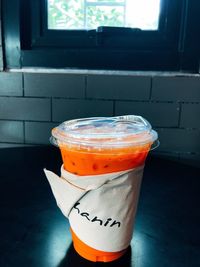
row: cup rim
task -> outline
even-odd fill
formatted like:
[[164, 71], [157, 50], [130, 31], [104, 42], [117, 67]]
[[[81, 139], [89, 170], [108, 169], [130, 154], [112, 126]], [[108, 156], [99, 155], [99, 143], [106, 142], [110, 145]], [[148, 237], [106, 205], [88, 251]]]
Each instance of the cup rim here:
[[[64, 144], [73, 146], [74, 145], [82, 146], [86, 147], [104, 148], [108, 149], [137, 146], [142, 146], [148, 144], [155, 148], [155, 142], [158, 138], [157, 132], [153, 130], [149, 122], [140, 116], [132, 115], [123, 115], [125, 116], [107, 117], [98, 117], [84, 118], [66, 121], [62, 123], [56, 127], [52, 129], [52, 135], [49, 141], [54, 145], [59, 146]], [[158, 146], [158, 141], [156, 146]]]

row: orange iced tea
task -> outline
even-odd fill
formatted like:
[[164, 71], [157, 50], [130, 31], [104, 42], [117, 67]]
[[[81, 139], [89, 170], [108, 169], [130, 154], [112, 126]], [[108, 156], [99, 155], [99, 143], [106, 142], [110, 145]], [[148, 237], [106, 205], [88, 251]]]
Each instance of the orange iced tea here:
[[[81, 179], [88, 175], [97, 175], [129, 170], [144, 165], [148, 153], [151, 149], [152, 145], [157, 138], [157, 133], [151, 129], [151, 125], [146, 120], [139, 116], [128, 115], [126, 116], [103, 118], [90, 118], [67, 121], [52, 130], [52, 142], [59, 147], [62, 155], [64, 169], [71, 173], [81, 176]], [[71, 230], [73, 242], [75, 249], [82, 257], [92, 261], [108, 262], [118, 259], [125, 253], [126, 249], [121, 251], [111, 252], [97, 250], [89, 246], [80, 240], [72, 228]]]
[[67, 144], [61, 144], [60, 147], [61, 152], [64, 165], [64, 169], [72, 173], [79, 175], [93, 175], [109, 173], [127, 170], [144, 164], [146, 158], [151, 146], [151, 143], [140, 146], [131, 147], [123, 148], [107, 149], [105, 148], [100, 150], [96, 148], [90, 148], [90, 150], [87, 148], [75, 146], [67, 146]]

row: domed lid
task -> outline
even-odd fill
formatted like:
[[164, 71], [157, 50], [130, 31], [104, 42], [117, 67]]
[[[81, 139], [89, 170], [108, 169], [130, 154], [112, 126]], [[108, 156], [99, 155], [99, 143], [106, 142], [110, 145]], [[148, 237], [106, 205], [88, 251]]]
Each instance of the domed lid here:
[[156, 132], [152, 128], [149, 122], [140, 116], [130, 115], [124, 115], [126, 116], [108, 117], [95, 117], [79, 119], [72, 120], [66, 121], [56, 127], [52, 131], [52, 135], [51, 140], [53, 144], [58, 145], [62, 143], [81, 146], [107, 148], [136, 146], [146, 144], [148, 143], [153, 144], [157, 140], [158, 136]]

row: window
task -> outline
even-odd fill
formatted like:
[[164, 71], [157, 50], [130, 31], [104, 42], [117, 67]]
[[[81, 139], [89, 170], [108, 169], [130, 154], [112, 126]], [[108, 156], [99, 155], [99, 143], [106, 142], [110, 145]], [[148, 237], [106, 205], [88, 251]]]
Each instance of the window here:
[[132, 70], [182, 70], [194, 72], [199, 72], [199, 49], [200, 1], [181, 0], [69, 0], [3, 0], [2, 10], [3, 18], [3, 30], [6, 68], [36, 67], [103, 69]]
[[157, 30], [159, 25], [159, 17], [161, 4], [160, 0], [114, 0], [68, 0], [47, 0], [47, 7], [48, 29], [54, 30], [87, 29], [95, 29], [101, 26], [125, 27], [138, 28], [145, 30]]

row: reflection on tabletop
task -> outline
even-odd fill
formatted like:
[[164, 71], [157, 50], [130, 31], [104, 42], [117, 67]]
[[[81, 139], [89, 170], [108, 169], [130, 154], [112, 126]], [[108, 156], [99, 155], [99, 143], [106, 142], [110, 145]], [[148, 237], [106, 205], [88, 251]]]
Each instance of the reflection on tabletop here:
[[131, 267], [131, 247], [129, 247], [126, 253], [119, 259], [115, 261], [107, 263], [97, 263], [88, 261], [78, 255], [74, 249], [72, 244], [71, 244], [67, 251], [65, 256], [57, 266], [58, 267], [74, 267], [78, 266], [83, 267], [97, 266], [101, 267]]

